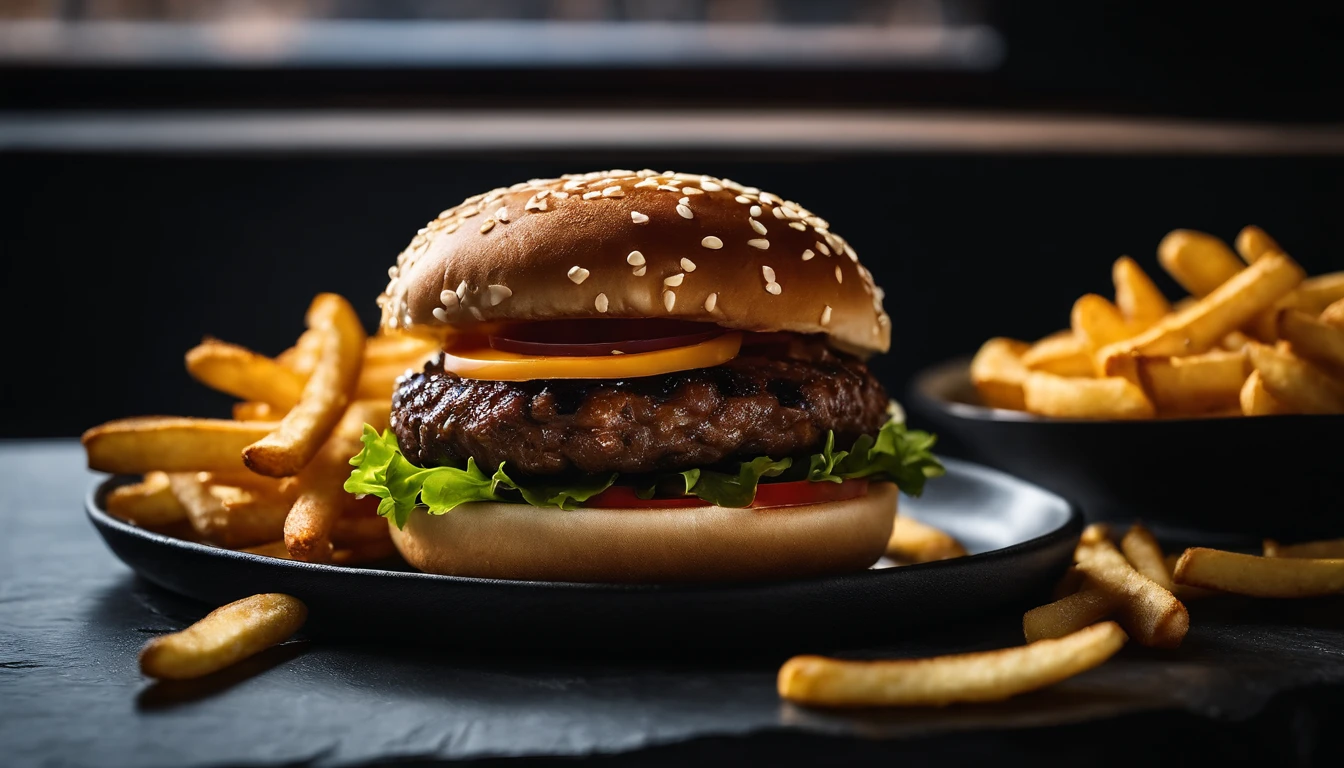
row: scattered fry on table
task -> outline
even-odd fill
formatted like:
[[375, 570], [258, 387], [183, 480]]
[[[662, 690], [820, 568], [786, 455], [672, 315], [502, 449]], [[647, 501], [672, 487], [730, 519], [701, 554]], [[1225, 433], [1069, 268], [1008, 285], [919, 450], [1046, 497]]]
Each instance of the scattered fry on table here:
[[158, 679], [178, 680], [197, 678], [222, 669], [284, 641], [296, 633], [306, 620], [307, 608], [300, 600], [288, 595], [273, 593], [251, 596], [216, 609], [201, 620], [181, 631], [153, 638], [140, 650], [139, 661], [142, 674]]

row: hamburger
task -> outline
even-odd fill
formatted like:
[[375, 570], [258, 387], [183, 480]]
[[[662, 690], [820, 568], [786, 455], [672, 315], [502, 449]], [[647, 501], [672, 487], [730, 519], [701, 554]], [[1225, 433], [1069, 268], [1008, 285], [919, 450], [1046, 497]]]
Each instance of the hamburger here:
[[422, 228], [398, 257], [380, 301], [382, 333], [432, 336], [441, 352], [396, 381], [388, 431], [367, 428], [346, 490], [375, 496], [406, 561], [423, 571], [460, 576], [578, 582], [744, 581], [814, 576], [866, 569], [882, 556], [893, 525], [899, 491], [918, 495], [926, 478], [942, 473], [927, 433], [909, 430], [864, 360], [890, 348], [891, 324], [879, 289], [853, 249], [827, 222], [796, 203], [727, 179], [684, 173], [613, 170], [524, 182], [468, 198]]

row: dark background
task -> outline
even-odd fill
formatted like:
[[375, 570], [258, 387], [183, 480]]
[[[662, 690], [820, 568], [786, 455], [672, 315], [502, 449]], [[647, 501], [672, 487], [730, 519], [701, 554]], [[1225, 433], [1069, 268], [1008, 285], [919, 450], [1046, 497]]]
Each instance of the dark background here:
[[[1287, 132], [1248, 151], [1113, 150], [1102, 139], [1076, 150], [827, 147], [823, 140], [805, 151], [702, 147], [454, 149], [450, 136], [434, 148], [228, 149], [0, 144], [0, 250], [5, 262], [7, 344], [0, 431], [4, 437], [73, 435], [108, 418], [147, 413], [226, 415], [229, 400], [188, 379], [181, 354], [207, 334], [276, 354], [301, 333], [303, 311], [316, 291], [339, 291], [355, 303], [372, 329], [386, 269], [418, 227], [467, 195], [528, 178], [613, 167], [671, 169], [727, 176], [798, 201], [827, 219], [851, 242], [887, 293], [895, 345], [872, 366], [896, 395], [915, 370], [950, 356], [969, 354], [989, 334], [1033, 338], [1065, 326], [1073, 299], [1087, 291], [1109, 294], [1112, 259], [1128, 253], [1156, 275], [1155, 247], [1166, 231], [1184, 226], [1231, 238], [1247, 223], [1263, 226], [1311, 273], [1344, 269], [1344, 155], [1316, 144], [1296, 147]], [[86, 63], [8, 56], [0, 66], [0, 118], [97, 114], [215, 114], [217, 110], [390, 113], [405, 110], [713, 110], [872, 109], [888, 115], [954, 109], [960, 114], [1197, 120], [1206, 125], [1250, 124], [1338, 133], [1344, 121], [1344, 11], [1333, 2], [1239, 11], [1224, 6], [1038, 3], [951, 3], [951, 11], [992, 27], [1003, 41], [1002, 60], [974, 72], [933, 66], [623, 66], [483, 65], [474, 67], [256, 64]], [[99, 3], [35, 4], [77, 19]]]

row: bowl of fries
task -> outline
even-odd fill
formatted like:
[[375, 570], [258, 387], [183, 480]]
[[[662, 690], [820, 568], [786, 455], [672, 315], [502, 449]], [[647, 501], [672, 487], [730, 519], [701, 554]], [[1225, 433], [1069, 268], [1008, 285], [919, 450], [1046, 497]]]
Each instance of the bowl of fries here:
[[1260, 228], [1249, 225], [1238, 234], [1234, 248], [1210, 233], [1174, 230], [1158, 244], [1158, 262], [1190, 295], [1171, 303], [1134, 259], [1124, 256], [1113, 263], [1114, 299], [1089, 293], [1073, 301], [1069, 327], [1033, 342], [1002, 337], [989, 338], [971, 359], [952, 360], [924, 371], [912, 381], [909, 403], [973, 458], [1034, 481], [1078, 502], [1091, 520], [1148, 520], [1169, 534], [1195, 533], [1253, 537], [1310, 538], [1337, 534], [1344, 524], [1338, 513], [1338, 474], [1344, 455], [1344, 272], [1310, 276]]

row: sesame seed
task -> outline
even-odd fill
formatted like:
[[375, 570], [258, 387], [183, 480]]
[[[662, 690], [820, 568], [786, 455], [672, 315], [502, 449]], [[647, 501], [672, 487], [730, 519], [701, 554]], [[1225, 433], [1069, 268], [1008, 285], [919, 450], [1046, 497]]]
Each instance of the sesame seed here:
[[576, 179], [572, 179], [564, 183], [563, 188], [564, 190], [573, 191], [583, 187], [583, 182]]
[[822, 311], [820, 320], [820, 324], [824, 326], [829, 324], [832, 312], [832, 308], [828, 305], [825, 305]]
[[456, 290], [456, 294], [460, 302], [464, 300], [468, 290], [468, 283], [463, 279]]
[[509, 219], [509, 215], [506, 207], [500, 207], [495, 214], [495, 218], [502, 223], [508, 223]]
[[778, 295], [782, 292], [782, 288], [780, 284], [776, 282], [771, 282], [766, 285], [766, 290], [773, 295]]
[[683, 197], [679, 199], [679, 204], [682, 205], [688, 205], [689, 203], [689, 197]]
[[443, 230], [444, 234], [451, 234], [457, 231], [461, 225], [461, 221], [454, 221], [449, 224], [445, 226]]
[[595, 309], [600, 313], [606, 313], [608, 309], [608, 299], [604, 293], [599, 293], [595, 299]]
[[633, 223], [638, 224], [648, 223], [649, 217], [645, 214], [636, 211], [632, 211], [631, 216]]
[[525, 211], [531, 210], [542, 211], [546, 211], [548, 206], [548, 205], [544, 199], [538, 199], [534, 197], [527, 202], [524, 207]]
[[566, 199], [570, 196], [570, 192], [560, 191], [555, 191], [552, 196], [556, 198], [562, 200]]
[[717, 303], [717, 293], [711, 293], [706, 298], [704, 304], [705, 311], [713, 312]]
[[789, 227], [799, 231], [805, 231], [806, 225], [801, 222], [795, 221], [789, 223]]
[[767, 234], [767, 230], [764, 224], [752, 217], [749, 221], [752, 228], [759, 234], [763, 235]]
[[805, 249], [802, 255], [802, 260], [807, 261], [811, 260], [816, 255], [812, 249]]
[[603, 192], [597, 191], [590, 191], [586, 192], [582, 195], [582, 199], [589, 200], [597, 198], [601, 196]]
[[395, 315], [388, 318], [388, 324], [390, 328], [394, 329], [398, 328], [398, 319]]
[[484, 320], [484, 316], [479, 308], [473, 306], [469, 308], [470, 313], [473, 317], [475, 319], [479, 321]]
[[683, 187], [680, 191], [686, 195], [694, 195], [703, 194], [703, 190], [698, 188], [690, 187]]
[[620, 350], [612, 350], [611, 349], [610, 354], [615, 355], [620, 355], [624, 354], [624, 352]]
[[681, 258], [680, 263], [681, 267], [687, 272], [691, 272], [695, 271], [696, 267], [695, 263], [687, 258]]
[[706, 248], [716, 250], [722, 248], [723, 244], [722, 240], [719, 238], [713, 235], [702, 238], [701, 245]]
[[853, 261], [857, 263], [857, 255], [853, 248], [846, 242], [844, 245], [844, 250], [847, 256]]
[[567, 275], [570, 280], [576, 284], [581, 284], [590, 275], [590, 271], [579, 266], [573, 266], [568, 270]]
[[769, 192], [760, 192], [759, 195], [762, 201], [777, 206], [781, 205], [785, 202], [780, 197]]
[[703, 191], [712, 192], [722, 191], [723, 187], [719, 184], [715, 182], [707, 180], [701, 180], [701, 187]]
[[646, 263], [645, 257], [643, 255], [639, 250], [633, 250], [627, 255], [626, 259], [627, 263], [633, 266], [639, 266]]
[[657, 189], [665, 191], [680, 192], [679, 188], [675, 186], [664, 184], [660, 184]]
[[448, 322], [448, 313], [441, 307], [435, 307], [432, 312], [434, 318], [441, 322]]
[[886, 326], [889, 321], [888, 317], [884, 312], [883, 314], [879, 314], [877, 319], [879, 326]]
[[[743, 204], [751, 204], [753, 201], [749, 198], [743, 195], [738, 195], [734, 198], [737, 203]], [[754, 213], [751, 215], [759, 215], [759, 213]]]
[[535, 198], [539, 200], [545, 199], [547, 197], [552, 193], [548, 190], [543, 189], [539, 191], [535, 194]]
[[681, 285], [685, 277], [684, 273], [678, 273], [664, 279], [664, 285], [671, 287], [676, 287]]
[[747, 241], [747, 244], [752, 247], [763, 250], [768, 249], [770, 244], [768, 239], [752, 239]]
[[487, 301], [489, 306], [496, 306], [512, 295], [512, 291], [507, 286], [495, 284], [487, 287]]
[[784, 220], [785, 216], [783, 210], [780, 206], [772, 208], [772, 213], [776, 219]]
[[455, 310], [458, 308], [459, 302], [457, 295], [452, 290], [443, 290], [440, 295], [440, 303], [449, 309]]
[[840, 266], [835, 266], [835, 276], [838, 283], [843, 283], [843, 275]]
[[663, 292], [663, 298], [666, 311], [671, 312], [675, 305], [676, 297], [673, 291], [668, 290]]
[[634, 185], [635, 188], [654, 187], [658, 185], [657, 179], [651, 178], [646, 178]]
[[758, 217], [762, 215], [762, 208], [758, 205], [752, 205], [748, 212], [751, 217]]
[[776, 276], [772, 267], [768, 266], [762, 266], [762, 274], [767, 283], [775, 282]]
[[602, 190], [601, 195], [605, 198], [618, 198], [626, 196], [623, 188], [618, 185], [610, 186]]
[[832, 254], [829, 248], [824, 242], [816, 241], [815, 244], [818, 250], [824, 255], [829, 257]]
[[485, 234], [492, 230], [495, 225], [495, 220], [491, 218], [487, 218], [480, 226], [479, 231], [481, 234]]
[[641, 277], [645, 275], [647, 271], [647, 266], [641, 265], [642, 266], [635, 267], [632, 272], [635, 277]]
[[392, 266], [388, 268], [387, 273], [389, 278], [394, 279], [398, 276], [398, 266]]
[[693, 212], [686, 204], [679, 204], [676, 208], [677, 213], [682, 217], [686, 219], [693, 219]]

